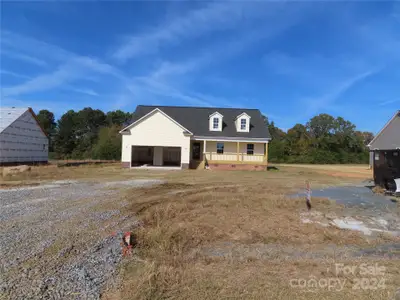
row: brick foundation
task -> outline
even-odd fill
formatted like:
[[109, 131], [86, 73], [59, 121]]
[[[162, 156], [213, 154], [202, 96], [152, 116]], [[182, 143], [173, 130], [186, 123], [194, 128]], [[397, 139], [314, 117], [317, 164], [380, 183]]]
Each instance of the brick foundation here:
[[121, 162], [121, 166], [124, 168], [130, 168], [130, 162]]
[[263, 171], [267, 170], [267, 166], [265, 165], [244, 164], [209, 164], [209, 168], [212, 170], [248, 170], [259, 171]]

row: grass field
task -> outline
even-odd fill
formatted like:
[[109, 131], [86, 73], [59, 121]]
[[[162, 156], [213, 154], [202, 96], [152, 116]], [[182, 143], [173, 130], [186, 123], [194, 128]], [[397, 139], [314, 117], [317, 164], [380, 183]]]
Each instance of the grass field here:
[[[52, 166], [34, 168], [30, 174], [19, 177], [2, 179], [1, 184], [6, 187], [15, 185], [34, 184], [48, 180], [77, 179], [101, 181], [136, 178], [157, 178], [166, 180], [165, 184], [156, 187], [131, 190], [123, 195], [123, 200], [130, 202], [126, 209], [138, 216], [142, 225], [134, 230], [138, 243], [133, 256], [121, 265], [121, 286], [102, 295], [104, 299], [353, 299], [391, 299], [396, 289], [400, 287], [400, 263], [398, 255], [391, 258], [369, 255], [362, 257], [355, 255], [357, 249], [369, 249], [384, 244], [400, 243], [398, 238], [382, 235], [372, 241], [358, 232], [300, 222], [300, 213], [307, 213], [304, 200], [288, 199], [289, 195], [304, 189], [304, 180], [310, 180], [313, 188], [356, 183], [373, 176], [367, 166], [328, 165], [324, 166], [302, 165], [277, 165], [278, 170], [265, 172], [190, 170], [186, 171], [162, 171], [124, 170], [116, 165], [62, 168]], [[340, 214], [344, 208], [326, 199], [313, 199], [313, 209], [327, 215], [333, 213]], [[363, 266], [372, 267], [377, 265], [385, 268], [384, 274], [362, 274]], [[356, 272], [344, 274], [335, 269], [338, 262], [352, 269]], [[327, 287], [319, 283], [330, 283]], [[318, 282], [315, 288], [313, 280]], [[303, 282], [310, 285], [302, 286]]]
[[[301, 224], [299, 214], [306, 211], [304, 200], [288, 200], [287, 195], [303, 188], [305, 179], [311, 180], [314, 187], [329, 185], [347, 184], [372, 177], [366, 166], [279, 166], [279, 171], [263, 172], [213, 172], [203, 171], [175, 173], [170, 175], [168, 184], [127, 196], [131, 203], [130, 209], [142, 219], [143, 226], [136, 231], [138, 237], [137, 260], [127, 261], [123, 267], [124, 280], [121, 289], [106, 294], [111, 299], [389, 299], [400, 285], [400, 260], [380, 257], [353, 257], [351, 248], [369, 248], [382, 243], [397, 243], [398, 239], [384, 236], [372, 241], [356, 232], [330, 227], [326, 228], [313, 224]], [[355, 266], [358, 273], [362, 263], [372, 267], [376, 263], [386, 268], [384, 279], [385, 286], [374, 290], [366, 288], [357, 289], [358, 281], [381, 279], [360, 274], [345, 275], [335, 271], [335, 263], [342, 263], [346, 266]], [[341, 282], [343, 287], [336, 286], [313, 288], [291, 287], [291, 280], [297, 279], [330, 280], [333, 284]], [[344, 208], [324, 199], [313, 199], [314, 209], [327, 214], [334, 212], [339, 213]], [[309, 254], [304, 257], [299, 252]]]

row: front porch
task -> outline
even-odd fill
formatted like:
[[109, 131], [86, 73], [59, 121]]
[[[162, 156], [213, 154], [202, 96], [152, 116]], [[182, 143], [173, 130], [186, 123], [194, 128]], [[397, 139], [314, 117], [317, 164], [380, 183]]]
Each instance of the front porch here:
[[257, 142], [228, 141], [192, 140], [190, 149], [191, 157], [191, 168], [203, 168], [208, 165], [211, 168], [221, 168], [225, 169], [230, 168], [243, 169], [266, 168], [268, 161], [268, 142]]

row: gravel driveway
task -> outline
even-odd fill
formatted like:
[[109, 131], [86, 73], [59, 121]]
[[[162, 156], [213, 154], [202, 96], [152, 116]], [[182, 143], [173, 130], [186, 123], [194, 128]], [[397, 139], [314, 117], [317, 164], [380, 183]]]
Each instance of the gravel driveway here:
[[110, 233], [126, 230], [135, 225], [135, 218], [122, 210], [126, 204], [120, 196], [121, 191], [127, 188], [150, 186], [163, 181], [145, 179], [102, 183], [70, 181], [56, 181], [46, 185], [5, 190], [0, 190], [0, 252], [1, 268], [0, 299], [98, 299], [103, 289], [115, 283], [117, 267], [121, 257], [119, 238]]

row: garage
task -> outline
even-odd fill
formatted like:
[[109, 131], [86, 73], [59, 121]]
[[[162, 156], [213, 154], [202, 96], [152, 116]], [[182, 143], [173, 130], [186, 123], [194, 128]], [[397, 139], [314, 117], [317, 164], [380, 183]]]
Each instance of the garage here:
[[180, 166], [181, 164], [181, 147], [163, 147], [163, 165], [166, 166]]
[[181, 147], [171, 147], [149, 146], [132, 146], [131, 157], [131, 167], [144, 166], [168, 166], [181, 167]]

